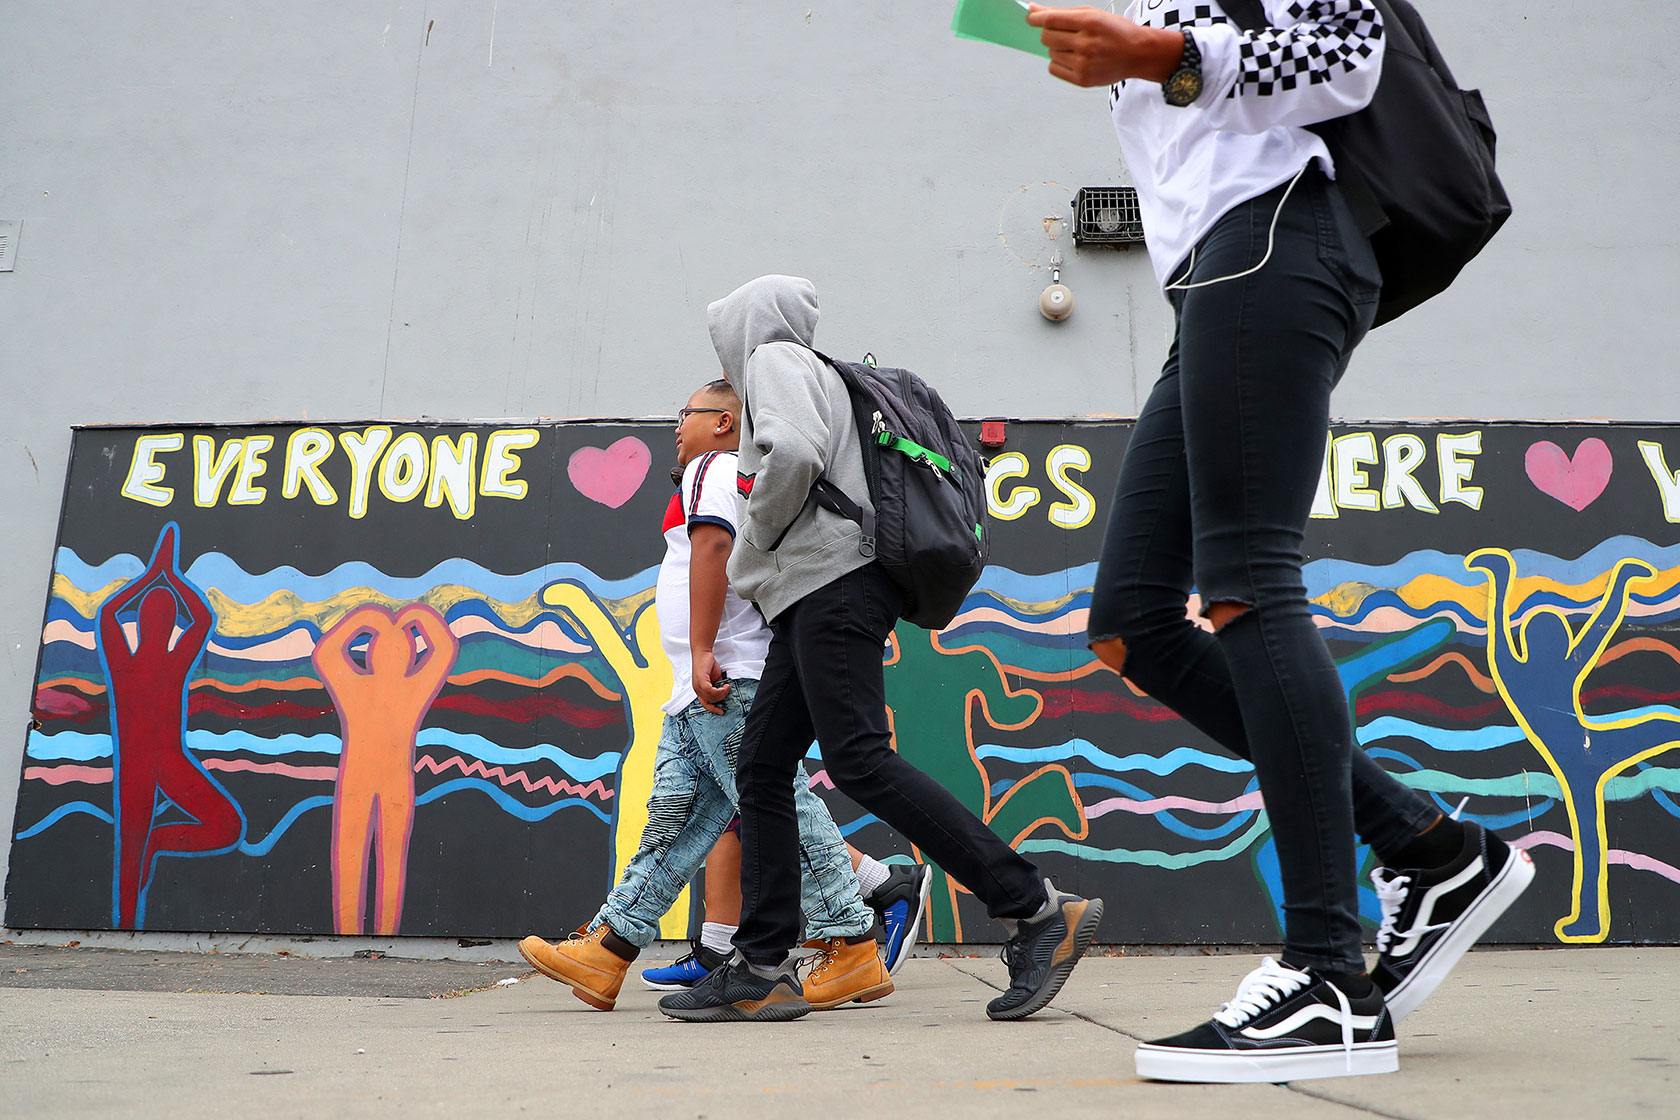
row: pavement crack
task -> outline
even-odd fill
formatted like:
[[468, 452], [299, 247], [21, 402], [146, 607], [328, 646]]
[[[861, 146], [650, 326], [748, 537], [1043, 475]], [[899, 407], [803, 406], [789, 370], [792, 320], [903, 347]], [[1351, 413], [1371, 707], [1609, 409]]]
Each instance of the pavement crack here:
[[[1101, 1021], [1091, 1016], [1064, 1006], [1055, 1006], [1057, 1010], [1097, 1027], [1139, 1042], [1145, 1041], [1141, 1036]], [[1000, 986], [985, 977], [948, 959], [944, 959], [946, 964], [956, 970], [997, 991], [1004, 991]]]

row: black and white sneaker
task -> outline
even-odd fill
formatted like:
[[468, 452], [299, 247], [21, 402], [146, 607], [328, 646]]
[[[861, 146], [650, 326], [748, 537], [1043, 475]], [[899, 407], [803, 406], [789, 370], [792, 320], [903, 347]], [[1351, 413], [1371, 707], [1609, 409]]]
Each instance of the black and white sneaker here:
[[1044, 885], [1053, 904], [1049, 915], [1035, 922], [1022, 920], [1017, 923], [1013, 934], [1003, 947], [1002, 956], [1009, 968], [1010, 984], [1006, 991], [988, 1003], [987, 1014], [993, 1020], [1014, 1020], [1024, 1018], [1043, 1008], [1053, 999], [1093, 939], [1103, 913], [1103, 901], [1057, 891], [1047, 878]]
[[1412, 1012], [1430, 995], [1472, 945], [1532, 882], [1535, 867], [1527, 852], [1511, 848], [1495, 834], [1472, 822], [1464, 822], [1465, 838], [1461, 854], [1444, 868], [1398, 871], [1378, 866], [1371, 875], [1383, 913], [1375, 943], [1380, 957], [1372, 975], [1396, 1023]]
[[751, 970], [738, 951], [693, 987], [664, 996], [659, 1002], [660, 1011], [671, 1018], [700, 1022], [761, 1021], [784, 1021], [799, 1018], [809, 1013], [812, 1007], [804, 1000], [802, 983], [790, 970], [769, 979], [760, 976]]
[[1311, 971], [1292, 968], [1267, 958], [1243, 979], [1236, 994], [1210, 1021], [1181, 1035], [1139, 1045], [1135, 1058], [1138, 1076], [1157, 1080], [1206, 1083], [1282, 1082], [1317, 1078], [1395, 1072], [1399, 1066], [1392, 1021], [1375, 986], [1367, 995], [1354, 999]]

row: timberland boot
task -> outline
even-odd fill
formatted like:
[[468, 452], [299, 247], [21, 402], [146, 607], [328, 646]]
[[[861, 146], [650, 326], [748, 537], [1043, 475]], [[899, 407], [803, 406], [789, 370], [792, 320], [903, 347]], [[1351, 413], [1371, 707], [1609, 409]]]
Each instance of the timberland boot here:
[[805, 948], [819, 950], [819, 955], [803, 984], [804, 999], [813, 1010], [832, 1009], [851, 1002], [868, 1002], [890, 994], [894, 986], [873, 937], [869, 936], [851, 944], [844, 938], [818, 939], [805, 943]]
[[[623, 980], [636, 952], [603, 924], [592, 931], [582, 927], [569, 938], [553, 945], [536, 936], [527, 937], [518, 944], [519, 951], [532, 966], [546, 976], [572, 987], [573, 994], [588, 1005], [604, 1011], [613, 1011]], [[626, 957], [614, 948], [628, 948], [631, 956]]]

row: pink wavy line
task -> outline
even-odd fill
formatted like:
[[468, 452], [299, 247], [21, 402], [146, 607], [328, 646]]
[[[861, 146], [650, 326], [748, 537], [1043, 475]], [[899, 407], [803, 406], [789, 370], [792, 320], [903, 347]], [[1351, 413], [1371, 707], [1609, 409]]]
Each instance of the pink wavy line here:
[[[1611, 849], [1608, 854], [1608, 863], [1628, 866], [1633, 869], [1652, 872], [1680, 884], [1680, 868], [1645, 854], [1618, 849]], [[1572, 851], [1576, 848], [1572, 838], [1553, 831], [1537, 831], [1509, 841], [1513, 848], [1524, 849], [1541, 846], [1550, 846]]]
[[337, 766], [301, 766], [277, 762], [261, 763], [240, 759], [205, 759], [203, 763], [206, 769], [228, 772], [247, 772], [272, 774], [304, 780], [323, 781], [336, 781], [338, 774]]
[[113, 777], [113, 769], [108, 767], [103, 768], [78, 765], [62, 765], [50, 767], [37, 766], [24, 768], [23, 780], [40, 780], [54, 786], [74, 782], [84, 782], [92, 784], [103, 784], [111, 782]]
[[1162, 810], [1177, 809], [1209, 814], [1223, 814], [1263, 809], [1263, 801], [1260, 793], [1256, 791], [1228, 801], [1216, 802], [1196, 800], [1180, 796], [1171, 796], [1142, 800], [1120, 797], [1108, 799], [1088, 805], [1085, 810], [1086, 820], [1095, 819], [1115, 810], [1149, 816]]
[[585, 786], [579, 786], [564, 778], [545, 777], [533, 782], [524, 771], [516, 771], [510, 774], [501, 766], [489, 767], [481, 760], [466, 760], [457, 754], [440, 763], [433, 761], [430, 756], [422, 755], [416, 760], [415, 773], [427, 770], [436, 775], [450, 768], [459, 769], [465, 776], [481, 776], [498, 781], [502, 786], [521, 785], [528, 794], [543, 791], [556, 795], [596, 796], [602, 800], [610, 799], [616, 792], [605, 787], [601, 779], [597, 779]]

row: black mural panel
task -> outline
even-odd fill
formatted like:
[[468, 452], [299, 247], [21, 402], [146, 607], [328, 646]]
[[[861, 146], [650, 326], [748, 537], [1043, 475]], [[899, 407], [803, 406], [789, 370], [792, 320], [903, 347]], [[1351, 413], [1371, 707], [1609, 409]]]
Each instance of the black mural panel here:
[[[651, 604], [669, 485], [670, 429], [654, 423], [394, 424], [78, 430], [75, 434], [17, 806], [5, 916], [12, 927], [495, 936], [562, 933], [590, 917], [638, 841], [669, 677]], [[1537, 860], [1538, 882], [1493, 930], [1494, 939], [1520, 943], [1680, 941], [1680, 652], [1675, 632], [1680, 603], [1680, 429], [1657, 426], [1459, 423], [1339, 425], [1328, 445], [1305, 571], [1316, 618], [1341, 671], [1357, 740], [1387, 768], [1442, 807], [1494, 827]], [[1281, 913], [1275, 852], [1253, 772], [1091, 658], [1083, 634], [1110, 493], [1130, 424], [1009, 422], [1004, 446], [990, 449], [992, 564], [954, 623], [939, 635], [900, 625], [885, 670], [898, 748], [1067, 887], [1111, 900], [1101, 939], [1119, 944], [1276, 941]], [[927, 934], [937, 941], [996, 941], [1000, 931], [960, 886], [938, 874]], [[902, 838], [833, 791], [818, 755], [808, 768], [851, 842], [885, 859], [918, 859]], [[685, 896], [662, 930], [683, 937], [698, 919]], [[1374, 926], [1380, 908], [1366, 889], [1361, 914]]]

